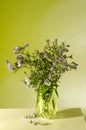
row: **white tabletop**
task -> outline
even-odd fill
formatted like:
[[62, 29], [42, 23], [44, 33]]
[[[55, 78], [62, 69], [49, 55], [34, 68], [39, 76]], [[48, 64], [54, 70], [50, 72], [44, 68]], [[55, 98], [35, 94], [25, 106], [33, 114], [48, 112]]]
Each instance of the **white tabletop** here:
[[49, 130], [47, 129], [52, 130], [86, 130], [84, 117], [83, 116], [80, 110], [81, 109], [70, 109], [62, 111], [57, 112], [57, 118], [55, 119], [50, 120], [51, 123], [48, 125], [37, 125], [37, 126], [30, 123], [28, 118], [28, 120], [22, 120], [22, 117], [31, 113], [32, 113], [33, 109], [0, 109], [0, 130]]

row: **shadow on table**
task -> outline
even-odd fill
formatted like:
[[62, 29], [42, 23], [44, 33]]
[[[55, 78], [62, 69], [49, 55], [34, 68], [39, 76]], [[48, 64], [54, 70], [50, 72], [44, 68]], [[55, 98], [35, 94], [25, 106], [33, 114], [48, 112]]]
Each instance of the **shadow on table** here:
[[[63, 110], [57, 112], [55, 117], [50, 119], [52, 119], [52, 120], [57, 119], [62, 119], [66, 118], [64, 119], [69, 118], [76, 117], [83, 116], [83, 115], [80, 108], [71, 108]], [[37, 124], [42, 125], [48, 125], [52, 124], [51, 120], [48, 120], [44, 119], [46, 120], [42, 119], [44, 120], [41, 119], [40, 121], [40, 118], [34, 118], [36, 119], [32, 121], [32, 119], [30, 123], [34, 124], [35, 125], [39, 125]]]
[[55, 119], [68, 118], [82, 116], [83, 115], [80, 108], [72, 108], [63, 110], [57, 112], [55, 117], [53, 118]]

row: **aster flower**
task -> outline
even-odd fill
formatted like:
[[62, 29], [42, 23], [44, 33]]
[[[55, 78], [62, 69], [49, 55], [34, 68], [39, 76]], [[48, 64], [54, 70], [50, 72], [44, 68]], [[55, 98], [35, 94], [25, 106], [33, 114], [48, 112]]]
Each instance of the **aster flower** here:
[[28, 78], [24, 78], [24, 83], [29, 85], [30, 84], [30, 80]]
[[22, 66], [22, 61], [20, 59], [17, 63], [17, 66], [20, 67]]
[[23, 58], [22, 54], [18, 54], [16, 57], [16, 59], [24, 60], [23, 59]]
[[28, 47], [29, 45], [29, 44], [25, 42], [24, 45], [24, 47]]
[[13, 71], [14, 69], [14, 68], [8, 60], [5, 61], [7, 67], [9, 71]]
[[15, 47], [14, 48], [14, 54], [16, 54], [19, 49], [19, 47], [17, 46]]

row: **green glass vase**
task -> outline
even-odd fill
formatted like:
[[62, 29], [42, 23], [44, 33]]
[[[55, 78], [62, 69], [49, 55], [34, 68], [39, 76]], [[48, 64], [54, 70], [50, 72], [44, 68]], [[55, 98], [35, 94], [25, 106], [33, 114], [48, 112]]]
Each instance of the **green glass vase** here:
[[45, 93], [45, 95], [44, 95], [39, 91], [37, 91], [37, 95], [36, 108], [36, 112], [38, 116], [38, 117], [47, 118], [45, 119], [53, 118], [56, 114], [57, 110], [56, 107], [57, 109], [56, 105], [54, 93], [54, 90], [53, 90], [50, 97], [49, 96], [49, 100], [46, 101], [44, 98], [44, 96], [45, 96], [49, 94]]

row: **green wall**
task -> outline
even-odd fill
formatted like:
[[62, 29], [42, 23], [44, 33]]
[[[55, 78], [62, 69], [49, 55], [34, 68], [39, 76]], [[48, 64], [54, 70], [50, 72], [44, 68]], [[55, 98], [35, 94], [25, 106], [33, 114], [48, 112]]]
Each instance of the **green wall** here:
[[86, 96], [86, 59], [85, 61], [86, 53], [86, 0], [35, 0], [20, 0], [12, 0], [14, 1], [8, 0], [1, 0], [0, 3], [0, 106], [1, 108], [6, 107], [34, 107], [35, 103], [35, 96], [36, 96], [33, 90], [26, 90], [25, 86], [20, 82], [23, 78], [23, 72], [19, 72], [15, 74], [12, 73], [7, 70], [4, 62], [7, 59], [11, 60], [9, 61], [14, 61], [14, 57], [12, 49], [14, 48], [14, 46], [23, 44], [25, 42], [29, 42], [30, 44], [30, 48], [31, 52], [32, 50], [37, 48], [39, 49], [43, 48], [44, 43], [47, 38], [50, 38], [52, 41], [54, 38], [58, 38], [60, 42], [61, 41], [65, 41], [69, 44], [71, 45], [70, 50], [71, 54], [73, 52], [74, 60], [78, 62], [79, 66], [77, 71], [75, 71], [69, 72], [63, 75], [59, 89], [58, 109], [62, 109], [70, 107], [81, 107], [84, 114], [86, 114], [86, 100], [85, 102]]

